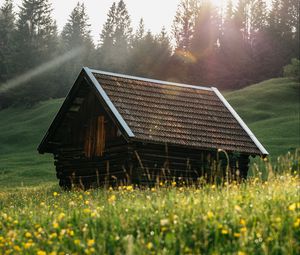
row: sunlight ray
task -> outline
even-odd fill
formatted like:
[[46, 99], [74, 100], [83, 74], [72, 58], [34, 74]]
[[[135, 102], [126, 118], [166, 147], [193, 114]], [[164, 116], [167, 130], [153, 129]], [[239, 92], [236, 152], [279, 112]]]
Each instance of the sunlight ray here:
[[84, 47], [77, 47], [67, 52], [61, 56], [57, 57], [52, 60], [30, 70], [22, 74], [17, 77], [7, 81], [7, 82], [1, 85], [0, 86], [0, 93], [3, 93], [9, 90], [17, 87], [23, 84], [31, 79], [44, 73], [63, 64], [64, 63], [73, 59], [82, 53], [84, 49]]

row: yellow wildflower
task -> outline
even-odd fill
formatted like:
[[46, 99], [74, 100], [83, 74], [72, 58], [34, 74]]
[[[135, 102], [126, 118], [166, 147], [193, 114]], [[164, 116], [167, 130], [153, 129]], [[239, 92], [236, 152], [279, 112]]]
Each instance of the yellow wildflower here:
[[153, 244], [150, 242], [148, 242], [146, 246], [147, 248], [147, 249], [151, 250], [153, 248]]
[[16, 245], [13, 247], [15, 251], [20, 252], [21, 250], [21, 248], [17, 245]]
[[57, 237], [57, 233], [53, 232], [55, 233], [52, 233], [49, 235], [50, 239], [53, 239]]
[[28, 249], [33, 246], [33, 243], [32, 242], [28, 242], [24, 244], [24, 248], [27, 249]]
[[114, 194], [112, 195], [108, 198], [108, 202], [110, 203], [114, 203], [116, 200], [116, 196]]
[[53, 225], [53, 228], [58, 228], [59, 226], [59, 225], [55, 220], [52, 225]]
[[300, 218], [297, 218], [295, 222], [294, 223], [294, 227], [296, 228], [300, 226]]
[[89, 239], [87, 243], [88, 246], [90, 247], [94, 245], [95, 241], [94, 239]]
[[174, 187], [175, 187], [177, 183], [175, 182], [177, 181], [174, 181], [170, 184]]
[[238, 237], [237, 238], [241, 236], [240, 233], [234, 233], [234, 237]]
[[209, 211], [208, 210], [207, 215], [208, 219], [212, 219], [214, 216], [213, 212]]
[[53, 196], [55, 197], [59, 195], [57, 192], [53, 192]]
[[293, 211], [294, 211], [298, 208], [300, 208], [300, 202], [296, 203], [292, 203], [292, 204], [288, 206], [288, 210]]
[[85, 205], [89, 205], [90, 201], [89, 203], [89, 200], [86, 200], [85, 203]]
[[246, 253], [242, 251], [238, 251], [237, 255], [246, 255]]
[[221, 232], [223, 235], [227, 235], [229, 233], [227, 229], [222, 229]]
[[80, 245], [81, 241], [79, 239], [75, 239], [74, 242], [75, 245]]
[[127, 192], [128, 191], [132, 191], [133, 190], [133, 186], [131, 185], [127, 186], [126, 187]]
[[240, 230], [241, 233], [243, 233], [247, 232], [247, 228], [246, 227], [242, 227]]
[[84, 210], [83, 208], [83, 212], [87, 214], [91, 213], [91, 210], [89, 208], [85, 208]]
[[65, 217], [65, 215], [62, 211], [58, 216], [58, 220], [60, 221], [61, 220]]
[[240, 224], [244, 226], [246, 225], [246, 221], [244, 219], [240, 219]]
[[46, 255], [48, 253], [44, 252], [46, 251], [41, 250], [37, 251], [36, 255], [37, 254], [38, 255]]
[[33, 235], [29, 232], [26, 232], [25, 235], [26, 238], [31, 238], [32, 236]]

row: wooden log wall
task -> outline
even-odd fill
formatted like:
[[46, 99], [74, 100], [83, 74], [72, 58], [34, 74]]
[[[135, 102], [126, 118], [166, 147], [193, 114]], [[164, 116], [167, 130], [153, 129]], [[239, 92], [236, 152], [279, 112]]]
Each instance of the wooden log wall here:
[[101, 157], [97, 157], [87, 158], [83, 150], [74, 148], [61, 150], [55, 157], [55, 162], [57, 177], [60, 181], [60, 185], [65, 188], [68, 189], [73, 186], [85, 189], [93, 187], [109, 185], [123, 185], [131, 183], [132, 168], [130, 168], [130, 163], [129, 159], [132, 158], [132, 154], [128, 151], [128, 145], [117, 147], [105, 151], [105, 156]]
[[[204, 181], [220, 183], [226, 179], [227, 163], [227, 159], [224, 154], [218, 153], [215, 151], [210, 151], [173, 147], [149, 144], [139, 144], [134, 147], [134, 164], [138, 175], [136, 178], [140, 184], [149, 184], [157, 182], [165, 182], [176, 181], [177, 183], [186, 184], [198, 183]], [[236, 155], [229, 152], [229, 171], [228, 176], [229, 180], [239, 180], [247, 176], [249, 160], [249, 155]]]

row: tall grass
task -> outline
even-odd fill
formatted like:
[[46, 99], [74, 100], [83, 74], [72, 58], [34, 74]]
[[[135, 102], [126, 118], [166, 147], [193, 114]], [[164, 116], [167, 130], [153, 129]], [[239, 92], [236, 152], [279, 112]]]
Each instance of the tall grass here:
[[206, 184], [200, 186], [176, 187], [176, 182], [169, 186], [161, 184], [154, 188], [136, 189], [132, 186], [121, 186], [115, 189], [83, 191], [62, 192], [57, 186], [47, 186], [36, 188], [25, 188], [7, 192], [0, 192], [0, 254], [111, 254], [270, 254], [300, 254], [300, 228], [299, 169], [294, 169], [291, 160], [295, 155], [289, 153], [280, 160], [288, 160], [286, 164], [278, 164], [288, 171], [277, 174], [269, 174], [269, 178], [266, 182], [257, 175], [243, 183], [225, 183], [226, 187]]

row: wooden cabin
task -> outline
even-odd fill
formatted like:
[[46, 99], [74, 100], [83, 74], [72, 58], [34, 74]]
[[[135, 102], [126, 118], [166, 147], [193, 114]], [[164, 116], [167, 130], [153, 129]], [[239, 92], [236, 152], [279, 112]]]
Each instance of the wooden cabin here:
[[57, 177], [62, 187], [69, 188], [73, 185], [79, 185], [85, 188], [104, 185], [111, 185], [135, 183], [141, 185], [157, 182], [174, 181], [188, 183], [204, 179], [213, 181], [226, 175], [234, 178], [247, 176], [249, 157], [259, 155], [265, 157], [268, 153], [240, 117], [216, 88], [196, 86], [142, 78], [94, 70], [83, 68], [38, 148], [39, 153], [50, 153], [54, 155]]

